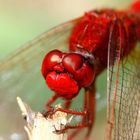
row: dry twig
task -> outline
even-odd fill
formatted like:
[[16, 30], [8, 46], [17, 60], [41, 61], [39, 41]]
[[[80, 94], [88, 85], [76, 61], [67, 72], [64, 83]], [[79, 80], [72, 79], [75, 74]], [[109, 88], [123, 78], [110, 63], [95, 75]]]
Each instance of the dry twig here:
[[[55, 133], [56, 128], [58, 130], [64, 129], [67, 124], [71, 121], [71, 118], [67, 120], [67, 114], [59, 111], [54, 114], [51, 118], [49, 117], [45, 118], [40, 112], [36, 112], [32, 111], [30, 107], [26, 104], [22, 102], [22, 100], [18, 97], [17, 96], [17, 101], [23, 116], [25, 119], [27, 124], [24, 127], [24, 128], [28, 135], [29, 140], [67, 140], [67, 132], [60, 134]], [[61, 106], [59, 105], [57, 105], [56, 108]]]

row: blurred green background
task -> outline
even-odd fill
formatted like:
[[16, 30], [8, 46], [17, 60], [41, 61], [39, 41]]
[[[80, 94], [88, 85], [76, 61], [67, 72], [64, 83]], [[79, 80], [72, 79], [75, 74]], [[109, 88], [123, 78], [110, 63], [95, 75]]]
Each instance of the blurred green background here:
[[[25, 54], [18, 54], [14, 61], [7, 59], [11, 54], [10, 53], [15, 51], [18, 47], [20, 49], [24, 44], [33, 39], [40, 34], [62, 23], [83, 15], [83, 12], [98, 8], [116, 8], [123, 9], [128, 7], [132, 0], [58, 0], [23, 0], [25, 1], [17, 0], [0, 0], [0, 59], [6, 60], [2, 66], [3, 68], [0, 77], [0, 81], [2, 89], [0, 93], [0, 140], [25, 140], [26, 136], [23, 129], [23, 121], [18, 108], [15, 100], [16, 96], [20, 96], [25, 101], [30, 104], [33, 109], [37, 110], [42, 111], [47, 99], [51, 97], [50, 93], [46, 98], [46, 92], [50, 92], [47, 88], [44, 81], [40, 75], [40, 65], [41, 59], [44, 55], [39, 58], [39, 63], [37, 60], [37, 64], [31, 59], [35, 58], [33, 56], [29, 57], [30, 53], [36, 55], [41, 50], [35, 49], [36, 52], [32, 52]], [[98, 140], [103, 139], [104, 135], [106, 114], [106, 107], [105, 109], [106, 101], [106, 74], [104, 73], [98, 78], [97, 87], [97, 97], [96, 95], [97, 103], [97, 112], [95, 124], [92, 135], [91, 139], [94, 138]], [[16, 61], [18, 60], [20, 55], [24, 60], [26, 55], [28, 60], [25, 60], [25, 65], [21, 67], [26, 70], [21, 72], [20, 65], [20, 61]], [[82, 102], [82, 95], [81, 93], [73, 107], [79, 106]], [[29, 60], [33, 64], [27, 63]], [[31, 74], [36, 74], [33, 78]], [[18, 91], [15, 94], [15, 88]], [[9, 82], [7, 79], [10, 77]], [[51, 48], [53, 50], [53, 44]], [[36, 86], [37, 83], [40, 86]], [[40, 90], [43, 93], [39, 93]], [[33, 65], [33, 70], [31, 70]], [[20, 75], [20, 80], [18, 79]], [[11, 73], [11, 77], [9, 76]], [[31, 83], [32, 85], [28, 84]], [[9, 63], [6, 62], [9, 61]]]
[[61, 23], [82, 15], [85, 11], [89, 11], [89, 10], [97, 8], [109, 7], [114, 8], [112, 7], [122, 8], [127, 7], [132, 0], [58, 0], [60, 1], [54, 0], [4, 0], [0, 0], [0, 58], [4, 57], [5, 56], [12, 51], [13, 51], [21, 46], [26, 42], [27, 42], [43, 32]]

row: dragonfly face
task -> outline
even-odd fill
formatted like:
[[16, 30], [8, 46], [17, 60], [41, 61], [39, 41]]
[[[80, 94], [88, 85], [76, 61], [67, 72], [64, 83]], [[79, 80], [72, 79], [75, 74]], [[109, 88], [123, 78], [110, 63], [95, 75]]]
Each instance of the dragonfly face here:
[[71, 99], [77, 95], [81, 87], [89, 87], [92, 82], [94, 78], [94, 69], [93, 64], [90, 64], [81, 54], [75, 53], [64, 53], [58, 50], [54, 50], [50, 52], [45, 56], [45, 57], [42, 64], [42, 74], [45, 79], [47, 84], [49, 88], [53, 90], [62, 97], [66, 99]]

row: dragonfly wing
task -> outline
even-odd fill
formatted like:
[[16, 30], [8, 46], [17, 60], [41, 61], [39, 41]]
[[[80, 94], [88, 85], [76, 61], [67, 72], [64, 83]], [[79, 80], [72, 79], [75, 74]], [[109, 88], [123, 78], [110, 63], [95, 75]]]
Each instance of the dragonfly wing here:
[[[108, 52], [108, 58], [107, 79], [107, 105], [108, 103], [107, 110], [108, 110], [107, 115], [108, 123], [107, 136], [107, 140], [136, 140], [140, 139], [140, 125], [139, 127], [140, 119], [140, 112], [139, 114], [140, 106], [140, 54], [140, 47], [139, 45], [134, 48], [128, 56], [123, 57], [123, 55], [121, 55], [122, 49], [121, 45], [121, 40], [119, 40], [120, 44], [116, 51], [113, 44], [116, 41], [110, 38], [110, 40]], [[120, 34], [120, 39], [125, 39], [122, 34]], [[111, 33], [113, 34], [113, 33], [113, 29]]]
[[[20, 115], [16, 113], [19, 112], [18, 109], [16, 101], [16, 96], [20, 96], [21, 98], [32, 106], [42, 111], [42, 107], [43, 107], [45, 103], [51, 95], [47, 94], [48, 90], [45, 84], [45, 80], [42, 78], [41, 71], [40, 72], [42, 60], [46, 53], [52, 49], [57, 49], [66, 50], [68, 47], [69, 36], [74, 26], [78, 21], [78, 19], [61, 25], [43, 34], [19, 49], [12, 54], [7, 58], [4, 60], [0, 62], [0, 115], [0, 122], [1, 126], [5, 126], [6, 130], [2, 127], [0, 127], [1, 137], [4, 139], [10, 139], [11, 134], [20, 134], [20, 132], [23, 132], [22, 127], [23, 126], [19, 127], [18, 119], [19, 121]], [[10, 125], [7, 124], [9, 123]], [[25, 138], [20, 138], [23, 139]]]

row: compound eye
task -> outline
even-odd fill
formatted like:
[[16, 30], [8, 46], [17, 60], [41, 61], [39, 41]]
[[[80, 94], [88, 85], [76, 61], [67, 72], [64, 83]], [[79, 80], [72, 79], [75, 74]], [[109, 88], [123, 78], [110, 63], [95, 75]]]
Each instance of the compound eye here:
[[68, 54], [63, 58], [62, 63], [64, 67], [68, 72], [73, 73], [77, 70], [81, 68], [83, 64], [83, 57], [79, 54], [73, 53], [69, 53], [71, 54]]
[[48, 71], [52, 70], [52, 68], [56, 65], [61, 62], [63, 54], [61, 51], [57, 50], [52, 50], [54, 51], [49, 52], [45, 57], [42, 64], [42, 74], [44, 77], [45, 78], [48, 72]]

